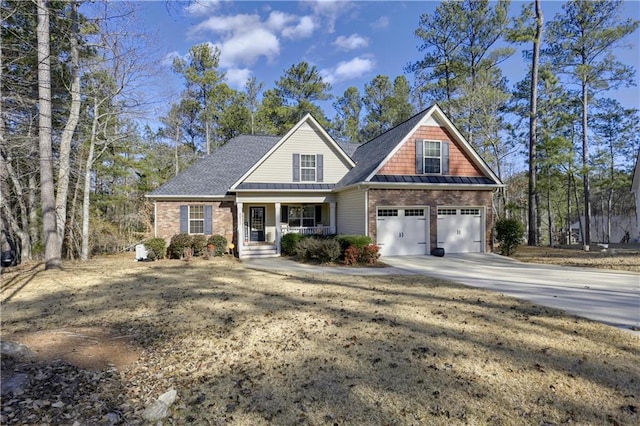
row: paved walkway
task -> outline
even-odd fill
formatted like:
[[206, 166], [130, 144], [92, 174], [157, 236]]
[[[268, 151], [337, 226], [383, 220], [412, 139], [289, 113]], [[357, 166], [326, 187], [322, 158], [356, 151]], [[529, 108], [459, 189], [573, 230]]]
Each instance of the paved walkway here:
[[546, 306], [561, 309], [567, 312], [627, 330], [633, 330], [635, 334], [640, 336], [640, 274], [631, 272], [524, 263], [493, 254], [465, 254], [461, 255], [447, 255], [442, 258], [430, 256], [407, 256], [385, 257], [381, 260], [390, 267], [383, 268], [359, 268], [331, 267], [303, 264], [283, 258], [251, 259], [242, 262], [251, 268], [272, 271], [287, 274], [323, 274], [332, 273], [341, 274], [366, 275], [421, 274], [449, 280], [476, 287], [488, 289]]

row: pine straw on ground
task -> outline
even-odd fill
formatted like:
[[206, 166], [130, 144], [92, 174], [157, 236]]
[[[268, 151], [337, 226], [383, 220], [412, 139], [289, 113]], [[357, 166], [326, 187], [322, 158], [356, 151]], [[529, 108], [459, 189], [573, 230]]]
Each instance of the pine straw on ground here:
[[73, 393], [60, 394], [61, 404], [33, 407], [33, 401], [46, 398], [37, 393], [37, 381], [8, 408], [3, 397], [2, 422], [18, 424], [77, 420], [81, 424], [142, 423], [140, 412], [161, 394], [174, 387], [179, 397], [172, 407], [168, 424], [406, 424], [638, 424], [640, 400], [640, 340], [637, 335], [486, 291], [419, 276], [286, 276], [250, 270], [232, 259], [135, 263], [130, 255], [95, 259], [85, 264], [68, 262], [63, 272], [44, 271], [39, 267], [2, 275], [2, 340], [50, 330], [107, 330], [115, 337], [126, 337], [139, 356], [135, 362], [119, 366], [115, 373], [101, 376], [88, 389], [95, 389], [94, 404], [75, 403]]
[[609, 245], [609, 250], [604, 250], [594, 244], [591, 251], [584, 251], [581, 247], [575, 246], [553, 247], [541, 247], [519, 246], [513, 257], [521, 261], [534, 263], [551, 264], [566, 266], [621, 270], [640, 272], [640, 244], [613, 244]]

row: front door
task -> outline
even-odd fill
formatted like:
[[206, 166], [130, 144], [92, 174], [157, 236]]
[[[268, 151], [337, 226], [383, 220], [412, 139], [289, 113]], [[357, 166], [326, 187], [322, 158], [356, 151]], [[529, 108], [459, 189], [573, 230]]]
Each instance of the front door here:
[[249, 214], [250, 212], [250, 241], [257, 241], [255, 242], [265, 241], [265, 207], [250, 207]]

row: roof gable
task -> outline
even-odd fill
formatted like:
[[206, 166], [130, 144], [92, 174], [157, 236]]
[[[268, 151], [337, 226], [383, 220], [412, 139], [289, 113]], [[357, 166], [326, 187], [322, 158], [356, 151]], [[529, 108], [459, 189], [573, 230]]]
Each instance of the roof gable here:
[[324, 182], [329, 183], [338, 181], [355, 165], [353, 161], [341, 146], [337, 144], [318, 122], [309, 113], [302, 119], [249, 169], [232, 184], [231, 190], [245, 188], [246, 184], [265, 183], [293, 183], [292, 171], [292, 153], [311, 154], [324, 154]]
[[451, 135], [457, 145], [468, 157], [475, 167], [479, 169], [482, 174], [497, 184], [501, 184], [500, 180], [470, 144], [465, 139], [437, 105], [433, 106], [417, 114], [400, 124], [359, 147], [353, 155], [356, 165], [340, 182], [339, 186], [347, 186], [362, 182], [373, 182], [376, 175], [414, 134], [420, 126], [436, 126], [443, 127], [447, 133]]

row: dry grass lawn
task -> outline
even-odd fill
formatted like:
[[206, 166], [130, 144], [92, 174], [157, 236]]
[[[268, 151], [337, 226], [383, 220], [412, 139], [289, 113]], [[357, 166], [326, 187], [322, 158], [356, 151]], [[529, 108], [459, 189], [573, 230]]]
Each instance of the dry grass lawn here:
[[521, 261], [527, 262], [553, 264], [567, 266], [622, 270], [640, 272], [640, 244], [610, 244], [610, 251], [604, 251], [594, 244], [592, 250], [587, 252], [576, 246], [569, 246], [561, 248], [539, 247], [520, 246], [517, 250], [513, 257]]
[[[80, 263], [68, 262], [63, 272], [45, 271], [34, 264], [2, 275], [2, 339], [27, 342], [40, 358], [22, 370], [39, 372], [23, 396], [2, 397], [2, 423], [101, 424], [142, 424], [141, 413], [159, 395], [174, 387], [179, 397], [170, 409], [169, 424], [227, 424], [396, 425], [481, 424], [499, 425], [540, 424], [638, 424], [640, 400], [640, 338], [634, 334], [493, 293], [420, 276], [286, 276], [250, 270], [233, 259], [135, 263], [129, 254]], [[85, 383], [52, 395], [52, 385], [38, 386], [44, 377], [53, 382], [69, 384], [58, 371], [70, 371]], [[64, 363], [52, 359], [61, 357], [78, 366], [65, 370]]]

